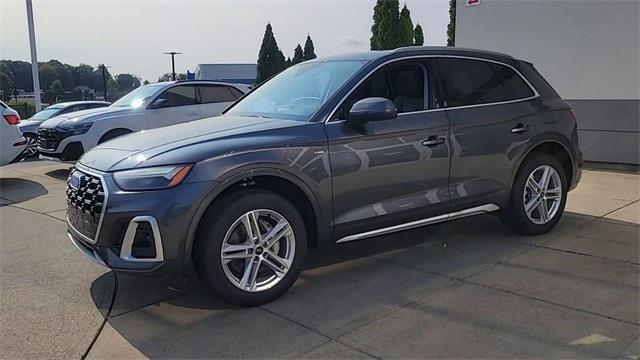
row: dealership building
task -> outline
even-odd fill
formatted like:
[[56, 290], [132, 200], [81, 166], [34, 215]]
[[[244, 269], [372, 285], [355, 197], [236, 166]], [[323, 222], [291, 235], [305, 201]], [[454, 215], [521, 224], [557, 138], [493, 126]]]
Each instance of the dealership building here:
[[581, 146], [586, 161], [623, 164], [637, 166], [640, 162], [640, 146], [639, 142], [640, 124], [640, 23], [640, 2], [636, 0], [584, 0], [543, 0], [521, 1], [489, 0], [456, 0], [456, 47], [464, 47], [499, 51], [533, 63], [539, 72], [546, 78], [562, 97], [570, 102], [576, 112]]

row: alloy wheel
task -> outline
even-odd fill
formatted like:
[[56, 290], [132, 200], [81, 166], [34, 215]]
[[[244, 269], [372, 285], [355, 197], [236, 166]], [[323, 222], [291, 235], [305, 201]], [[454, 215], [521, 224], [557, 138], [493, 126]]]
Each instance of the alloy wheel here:
[[35, 138], [31, 136], [26, 136], [27, 145], [26, 149], [26, 153], [28, 157], [32, 157], [36, 155], [38, 152], [38, 148], [37, 150], [38, 144], [36, 138]]
[[288, 272], [293, 262], [295, 255], [295, 239], [291, 224], [280, 214], [272, 210], [259, 209], [246, 212], [234, 222], [226, 233], [221, 250], [221, 260], [224, 273], [229, 281], [242, 290], [249, 292], [258, 292], [268, 290], [280, 282]]
[[548, 165], [542, 165], [533, 170], [529, 176], [526, 183], [523, 198], [524, 209], [530, 221], [538, 225], [544, 225], [553, 219], [560, 207], [563, 193], [562, 188], [562, 184], [560, 176], [554, 168]]

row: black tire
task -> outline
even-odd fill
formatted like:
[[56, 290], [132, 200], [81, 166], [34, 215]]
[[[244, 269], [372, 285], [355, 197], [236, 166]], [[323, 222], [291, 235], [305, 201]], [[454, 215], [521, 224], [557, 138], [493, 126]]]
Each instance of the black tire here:
[[[255, 306], [272, 301], [284, 294], [295, 282], [303, 267], [307, 251], [307, 238], [305, 225], [302, 217], [296, 207], [284, 198], [274, 193], [259, 189], [250, 189], [231, 193], [214, 202], [204, 214], [197, 231], [193, 253], [193, 258], [196, 270], [200, 279], [226, 302], [242, 306]], [[295, 239], [295, 249], [293, 261], [288, 271], [281, 280], [272, 287], [263, 291], [249, 292], [238, 287], [228, 279], [224, 271], [221, 256], [222, 247], [225, 236], [233, 224], [244, 214], [256, 209], [265, 209], [275, 211], [284, 217], [290, 223]]]
[[109, 140], [113, 139], [117, 137], [131, 133], [131, 131], [126, 129], [115, 129], [108, 132], [102, 136], [98, 142], [98, 144], [100, 144]]
[[[542, 153], [532, 153], [519, 170], [514, 181], [511, 192], [509, 206], [501, 214], [501, 220], [508, 226], [518, 233], [528, 235], [536, 235], [543, 234], [551, 230], [559, 221], [563, 213], [566, 204], [568, 187], [567, 178], [563, 167], [558, 159], [550, 155]], [[534, 170], [545, 165], [551, 166], [558, 173], [562, 186], [561, 197], [558, 209], [553, 217], [543, 224], [537, 224], [530, 219], [526, 212], [523, 195], [525, 191], [526, 182]]]

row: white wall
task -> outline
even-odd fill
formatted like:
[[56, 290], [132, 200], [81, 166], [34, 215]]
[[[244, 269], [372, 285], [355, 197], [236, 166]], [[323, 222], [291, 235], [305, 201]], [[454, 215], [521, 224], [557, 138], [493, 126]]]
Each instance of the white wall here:
[[564, 99], [621, 99], [640, 100], [640, 59], [640, 5], [640, 0], [484, 0], [477, 6], [467, 7], [464, 0], [457, 0], [456, 47], [466, 47], [504, 52], [518, 58], [531, 61]]

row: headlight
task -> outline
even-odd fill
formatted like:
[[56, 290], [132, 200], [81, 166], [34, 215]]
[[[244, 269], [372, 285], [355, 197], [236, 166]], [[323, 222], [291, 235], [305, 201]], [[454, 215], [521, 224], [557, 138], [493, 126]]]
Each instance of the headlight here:
[[67, 132], [71, 132], [70, 136], [75, 135], [85, 134], [91, 127], [93, 123], [89, 122], [85, 122], [87, 123], [70, 124], [66, 124], [62, 123], [61, 125], [58, 125], [58, 127]]
[[180, 184], [186, 178], [192, 165], [172, 165], [166, 166], [143, 168], [131, 170], [119, 171], [114, 173], [113, 177], [117, 185], [124, 191], [155, 190], [164, 189], [174, 187]]

